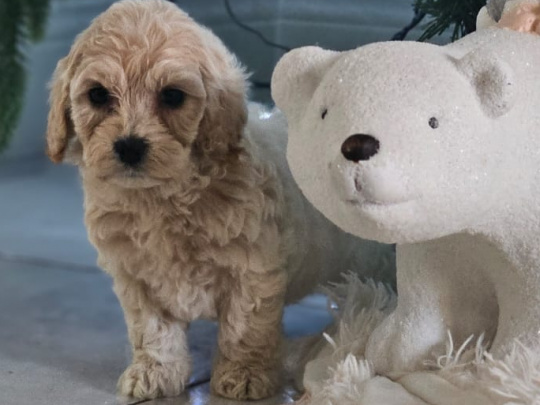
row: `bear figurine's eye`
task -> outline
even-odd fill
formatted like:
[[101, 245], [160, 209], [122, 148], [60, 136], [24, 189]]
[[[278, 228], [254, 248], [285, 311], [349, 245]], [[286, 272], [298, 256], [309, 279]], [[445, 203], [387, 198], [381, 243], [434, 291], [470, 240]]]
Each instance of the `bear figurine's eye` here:
[[324, 120], [328, 112], [328, 109], [326, 108], [322, 111], [321, 118]]
[[429, 126], [434, 129], [437, 129], [439, 126], [439, 122], [437, 118], [433, 117], [429, 119]]

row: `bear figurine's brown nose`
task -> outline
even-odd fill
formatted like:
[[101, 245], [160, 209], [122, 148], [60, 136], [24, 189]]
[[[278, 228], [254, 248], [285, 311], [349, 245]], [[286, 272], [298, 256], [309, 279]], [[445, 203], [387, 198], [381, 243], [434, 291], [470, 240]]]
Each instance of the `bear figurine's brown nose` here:
[[341, 152], [346, 159], [353, 162], [365, 161], [377, 154], [380, 145], [378, 140], [370, 135], [362, 134], [356, 134], [348, 137], [343, 143], [341, 148]]

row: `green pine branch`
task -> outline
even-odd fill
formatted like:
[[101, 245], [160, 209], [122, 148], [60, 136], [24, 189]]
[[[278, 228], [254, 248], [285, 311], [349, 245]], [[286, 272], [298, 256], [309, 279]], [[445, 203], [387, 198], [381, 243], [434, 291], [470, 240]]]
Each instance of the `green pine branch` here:
[[452, 28], [452, 41], [456, 40], [476, 30], [476, 18], [481, 8], [486, 5], [486, 0], [415, 0], [414, 6], [421, 12], [425, 13], [432, 18], [427, 24], [423, 34], [418, 40], [425, 41], [442, 34], [448, 29]]
[[22, 109], [26, 80], [26, 74], [24, 66], [24, 55], [22, 51], [29, 41], [38, 41], [43, 37], [49, 11], [49, 0], [0, 0], [0, 152], [7, 147], [9, 141], [16, 127]]

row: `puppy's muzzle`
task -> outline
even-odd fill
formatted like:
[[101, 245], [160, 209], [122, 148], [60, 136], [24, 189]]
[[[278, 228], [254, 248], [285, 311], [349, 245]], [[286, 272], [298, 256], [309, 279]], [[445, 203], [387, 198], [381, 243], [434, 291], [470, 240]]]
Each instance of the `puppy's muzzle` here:
[[133, 168], [135, 168], [141, 164], [147, 155], [149, 147], [148, 142], [143, 138], [133, 135], [129, 135], [129, 136], [121, 138], [115, 141], [113, 147], [114, 152], [118, 160], [127, 166]]

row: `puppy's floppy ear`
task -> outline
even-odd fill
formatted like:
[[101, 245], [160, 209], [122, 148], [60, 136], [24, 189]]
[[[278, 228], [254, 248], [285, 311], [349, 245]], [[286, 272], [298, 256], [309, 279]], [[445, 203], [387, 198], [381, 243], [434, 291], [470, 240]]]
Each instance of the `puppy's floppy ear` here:
[[325, 50], [314, 45], [295, 49], [286, 54], [280, 59], [275, 68], [272, 77], [271, 85], [272, 96], [277, 106], [286, 114], [288, 118], [294, 118], [302, 115], [306, 106], [316, 90], [325, 74], [328, 70], [337, 60], [341, 54], [341, 52]]
[[47, 154], [53, 162], [58, 163], [64, 159], [65, 152], [69, 141], [74, 135], [73, 123], [71, 119], [69, 95], [70, 89], [70, 84], [75, 68], [75, 60], [78, 59], [73, 48], [70, 55], [60, 60], [57, 65], [50, 86], [49, 108], [47, 131]]
[[201, 66], [201, 71], [206, 92], [206, 105], [200, 125], [198, 134], [195, 142], [198, 149], [204, 154], [225, 154], [236, 146], [240, 140], [247, 120], [246, 93], [246, 77], [243, 69], [233, 55], [220, 46], [209, 50], [204, 61]]

